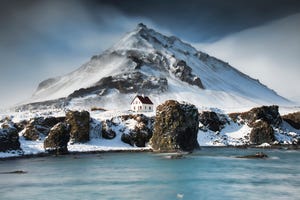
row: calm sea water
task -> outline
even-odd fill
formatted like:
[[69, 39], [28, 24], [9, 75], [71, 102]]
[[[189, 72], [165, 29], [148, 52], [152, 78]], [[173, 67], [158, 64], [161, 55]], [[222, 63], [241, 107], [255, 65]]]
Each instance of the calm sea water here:
[[0, 199], [6, 200], [13, 199], [61, 199], [65, 200], [74, 199], [144, 199], [148, 200], [195, 199], [268, 199], [300, 199], [300, 151], [278, 150], [263, 150], [271, 158], [265, 159], [245, 159], [235, 158], [235, 156], [251, 154], [261, 150], [253, 149], [215, 148], [202, 148], [201, 151], [188, 155], [182, 159], [167, 159], [164, 154], [142, 153], [108, 153], [89, 155], [70, 155], [66, 156], [23, 159], [0, 161], [0, 172], [23, 170], [29, 172], [25, 174], [0, 174]]

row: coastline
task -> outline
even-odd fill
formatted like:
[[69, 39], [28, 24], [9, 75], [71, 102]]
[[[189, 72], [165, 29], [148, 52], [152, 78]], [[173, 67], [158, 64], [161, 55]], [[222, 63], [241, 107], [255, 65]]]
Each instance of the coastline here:
[[[150, 148], [136, 148], [134, 149], [115, 149], [105, 150], [83, 151], [71, 151], [65, 154], [58, 155], [45, 152], [33, 154], [19, 155], [7, 157], [0, 157], [0, 161], [12, 160], [27, 159], [35, 158], [50, 157], [72, 156], [83, 155], [103, 154], [108, 153], [151, 153], [158, 154], [162, 152], [155, 152]], [[300, 145], [294, 145], [290, 144], [282, 145], [275, 144], [277, 145], [271, 145], [267, 147], [260, 147], [257, 145], [243, 145], [235, 146], [231, 145], [225, 146], [201, 146], [199, 150], [193, 151], [196, 152], [201, 152], [201, 149], [225, 149], [229, 148], [236, 149], [256, 149], [260, 151], [261, 150], [272, 150], [276, 149], [283, 150], [300, 150]]]

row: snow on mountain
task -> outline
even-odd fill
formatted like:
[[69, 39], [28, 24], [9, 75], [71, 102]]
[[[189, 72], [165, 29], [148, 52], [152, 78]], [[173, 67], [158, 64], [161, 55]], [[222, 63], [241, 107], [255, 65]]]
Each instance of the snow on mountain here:
[[[112, 47], [101, 54], [93, 57], [85, 64], [78, 69], [66, 75], [46, 80], [40, 83], [36, 91], [27, 103], [47, 101], [49, 105], [61, 106], [61, 102], [66, 106], [75, 108], [79, 107], [81, 108], [94, 106], [98, 106], [110, 109], [129, 109], [129, 103], [136, 93], [143, 93], [149, 95], [153, 102], [157, 105], [168, 99], [173, 99], [192, 103], [199, 107], [218, 107], [224, 109], [237, 109], [241, 107], [250, 107], [265, 104], [273, 104], [286, 105], [290, 103], [288, 100], [276, 94], [275, 92], [259, 82], [240, 72], [228, 64], [203, 52], [197, 50], [190, 45], [173, 36], [169, 37], [163, 35], [147, 27], [143, 24], [139, 24], [136, 29], [128, 33], [118, 42]], [[60, 101], [56, 101], [59, 97]]]

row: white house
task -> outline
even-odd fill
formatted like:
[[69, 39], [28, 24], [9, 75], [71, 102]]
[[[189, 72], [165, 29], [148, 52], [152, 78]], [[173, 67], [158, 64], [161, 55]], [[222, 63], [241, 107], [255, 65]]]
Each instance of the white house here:
[[152, 112], [153, 110], [153, 103], [150, 99], [149, 97], [143, 95], [141, 96], [138, 95], [136, 96], [135, 97], [131, 103], [131, 110], [135, 111], [136, 112]]

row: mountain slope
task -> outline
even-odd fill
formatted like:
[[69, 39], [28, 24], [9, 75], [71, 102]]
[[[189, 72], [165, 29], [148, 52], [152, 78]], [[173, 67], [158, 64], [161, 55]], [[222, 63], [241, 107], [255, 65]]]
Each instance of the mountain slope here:
[[85, 64], [78, 69], [66, 75], [46, 80], [40, 83], [37, 90], [29, 102], [40, 102], [48, 100], [57, 103], [54, 99], [63, 98], [64, 105], [72, 107], [76, 106], [81, 107], [100, 106], [112, 109], [128, 109], [131, 98], [137, 93], [143, 93], [149, 95], [156, 105], [167, 99], [173, 99], [190, 102], [198, 106], [221, 107], [221, 108], [251, 106], [263, 104], [288, 104], [289, 101], [280, 96], [259, 82], [240, 72], [226, 63], [197, 50], [190, 45], [173, 36], [169, 37], [163, 35], [149, 28], [140, 23], [135, 30], [127, 34], [117, 43], [111, 48], [107, 50], [100, 55], [94, 56]]

